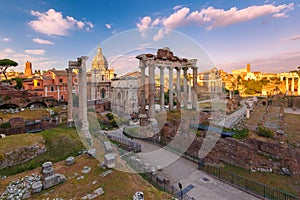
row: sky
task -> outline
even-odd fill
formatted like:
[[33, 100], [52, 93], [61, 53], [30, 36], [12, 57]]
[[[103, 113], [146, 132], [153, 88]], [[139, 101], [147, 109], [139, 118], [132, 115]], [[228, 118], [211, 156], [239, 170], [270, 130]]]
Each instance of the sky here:
[[272, 72], [276, 73], [294, 70], [300, 65], [300, 0], [294, 0], [275, 1], [263, 0], [240, 1], [236, 0], [194, 1], [163, 0], [158, 1], [132, 0], [125, 1], [117, 0], [45, 0], [41, 1], [33, 0], [0, 0], [0, 59], [8, 58], [14, 60], [19, 64], [14, 70], [23, 72], [26, 60], [33, 63], [33, 70], [43, 70], [51, 68], [66, 69], [69, 60], [74, 60], [83, 55], [89, 56], [88, 66], [95, 53], [98, 45], [100, 45], [109, 63], [109, 67], [114, 69], [119, 75], [137, 69], [138, 62], [134, 57], [141, 53], [155, 52], [157, 48], [169, 46], [175, 55], [188, 58], [197, 58], [199, 71], [204, 71], [212, 67], [223, 69], [228, 72], [234, 69], [243, 68], [250, 62], [253, 71]]

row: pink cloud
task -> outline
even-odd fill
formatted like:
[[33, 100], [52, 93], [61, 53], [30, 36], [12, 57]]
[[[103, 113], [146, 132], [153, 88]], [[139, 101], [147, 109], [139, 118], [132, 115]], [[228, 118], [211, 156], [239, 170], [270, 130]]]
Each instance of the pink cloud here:
[[64, 17], [61, 12], [57, 12], [53, 9], [49, 9], [47, 12], [43, 13], [36, 11], [31, 10], [31, 15], [37, 17], [37, 20], [33, 20], [28, 23], [31, 28], [38, 32], [48, 35], [57, 35], [62, 36], [67, 35], [69, 30], [74, 29], [82, 29], [87, 26], [88, 29], [92, 27], [90, 22], [84, 22], [76, 19], [72, 17], [68, 16], [64, 18]]
[[146, 36], [146, 32], [147, 28], [149, 28], [151, 24], [152, 19], [150, 18], [152, 17], [146, 16], [142, 18], [140, 22], [140, 23], [135, 24], [137, 25], [137, 27], [141, 33], [141, 34], [144, 38]]
[[[164, 29], [174, 29], [193, 23], [204, 26], [209, 30], [219, 27], [223, 27], [243, 22], [250, 21], [257, 18], [264, 16], [270, 15], [275, 18], [283, 18], [288, 17], [287, 12], [294, 9], [294, 2], [289, 4], [282, 4], [277, 6], [272, 4], [267, 4], [259, 6], [250, 6], [244, 9], [240, 9], [233, 7], [227, 10], [221, 9], [217, 9], [213, 7], [204, 8], [198, 11], [190, 12], [190, 9], [186, 7], [181, 8], [177, 6], [172, 14], [168, 16], [161, 19], [156, 19], [153, 23], [150, 16], [147, 16], [141, 19], [137, 26], [140, 30], [142, 36], [145, 36], [146, 29], [153, 26], [160, 26]], [[163, 38], [164, 35], [169, 33], [165, 30], [160, 30], [157, 34], [153, 39], [157, 40]]]

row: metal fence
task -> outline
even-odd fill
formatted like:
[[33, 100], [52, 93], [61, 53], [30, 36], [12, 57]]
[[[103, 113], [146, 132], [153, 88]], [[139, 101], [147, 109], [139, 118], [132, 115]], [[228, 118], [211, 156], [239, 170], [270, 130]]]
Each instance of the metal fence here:
[[[273, 188], [249, 179], [228, 171], [214, 166], [208, 165], [204, 165], [204, 167], [199, 169], [203, 170], [219, 179], [228, 183], [240, 189], [264, 198], [266, 199], [283, 200], [300, 200], [300, 196], [297, 196], [286, 192], [279, 189]], [[167, 188], [169, 187], [161, 184], [163, 183], [157, 183], [151, 179], [152, 180], [148, 179], [152, 184], [157, 186], [165, 191], [167, 191], [172, 194], [176, 194], [180, 191], [177, 187], [171, 188]], [[199, 160], [198, 156], [186, 152], [180, 156], [199, 164]], [[161, 144], [154, 138], [147, 138], [142, 140], [155, 144], [161, 147], [165, 146]], [[194, 199], [185, 194], [183, 200], [191, 200]], [[175, 151], [177, 150], [169, 148], [167, 149], [174, 153], [179, 153]]]
[[121, 148], [126, 149], [128, 151], [132, 151], [136, 153], [139, 152], [141, 152], [141, 144], [138, 143], [130, 140], [128, 139], [123, 138], [116, 136], [111, 135], [107, 135], [107, 137], [111, 140], [119, 143]]
[[220, 179], [237, 187], [241, 189], [265, 198], [267, 199], [282, 200], [300, 200], [300, 197], [293, 195], [275, 188], [272, 188], [265, 185], [249, 179], [228, 171], [217, 167], [209, 165], [205, 165], [202, 169], [206, 171], [208, 173]]

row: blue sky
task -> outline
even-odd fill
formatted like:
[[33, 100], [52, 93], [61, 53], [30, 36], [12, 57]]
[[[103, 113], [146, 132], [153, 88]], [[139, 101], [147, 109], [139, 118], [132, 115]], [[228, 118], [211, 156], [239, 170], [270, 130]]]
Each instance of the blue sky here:
[[[204, 70], [214, 65], [226, 71], [243, 67], [250, 62], [254, 71], [273, 72], [281, 72], [293, 70], [300, 66], [300, 28], [299, 24], [300, 12], [300, 1], [270, 1], [266, 0], [236, 1], [217, 0], [213, 1], [179, 1], [175, 0], [153, 1], [133, 0], [127, 1], [105, 0], [101, 1], [91, 0], [84, 1], [80, 0], [73, 1], [69, 0], [46, 0], [42, 1], [32, 0], [0, 0], [0, 58], [11, 58], [20, 64], [15, 70], [24, 70], [24, 63], [28, 60], [33, 63], [33, 69], [43, 69], [52, 68], [65, 69], [69, 60], [73, 60], [82, 55], [88, 55], [92, 57], [95, 52], [94, 48], [100, 43], [111, 67], [121, 74], [137, 66], [133, 56], [139, 52], [131, 50], [138, 48], [141, 52], [154, 49], [158, 47], [170, 46], [176, 55], [198, 58], [199, 71]], [[113, 61], [126, 51], [120, 62]], [[209, 56], [204, 55], [206, 51]], [[195, 47], [193, 43], [200, 47]]]

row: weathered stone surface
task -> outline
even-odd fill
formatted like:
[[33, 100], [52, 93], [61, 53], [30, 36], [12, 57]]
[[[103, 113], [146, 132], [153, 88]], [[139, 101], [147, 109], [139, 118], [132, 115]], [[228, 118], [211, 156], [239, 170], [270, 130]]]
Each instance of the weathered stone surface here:
[[[256, 169], [260, 168], [270, 171], [271, 168], [273, 173], [282, 173], [281, 166], [285, 166], [293, 175], [300, 175], [300, 169], [298, 163], [300, 163], [300, 149], [296, 148], [286, 145], [281, 144], [275, 141], [263, 141], [255, 139], [250, 138], [242, 140], [238, 140], [230, 138], [224, 139], [219, 139], [217, 143], [209, 154], [205, 158], [205, 163], [219, 163], [223, 162], [231, 164], [242, 167], [248, 169]], [[197, 156], [204, 139], [202, 138], [197, 138], [192, 144], [187, 151], [189, 154]]]
[[85, 174], [89, 173], [91, 169], [92, 168], [88, 166], [84, 166], [83, 170], [81, 172]]
[[68, 166], [73, 165], [75, 163], [75, 159], [72, 155], [71, 157], [69, 157], [65, 160], [65, 164]]
[[43, 185], [41, 181], [37, 181], [39, 182], [35, 182], [32, 186], [32, 193], [37, 193], [41, 192], [41, 191], [43, 187]]
[[101, 176], [104, 177], [108, 175], [113, 172], [112, 170], [108, 170], [106, 171], [101, 173]]
[[0, 160], [0, 169], [8, 167], [13, 166], [24, 163], [46, 152], [46, 148], [44, 144], [32, 144], [34, 145], [21, 147], [12, 151], [11, 151], [4, 153], [4, 159], [2, 160]]
[[59, 184], [65, 182], [66, 180], [65, 176], [60, 174], [55, 174], [51, 176], [46, 178], [43, 183], [43, 184], [44, 189], [47, 189], [54, 186]]
[[104, 194], [103, 188], [101, 187], [95, 190], [94, 191], [92, 194], [88, 194], [81, 198], [83, 200], [87, 200], [88, 199], [89, 200], [94, 199], [103, 194]]
[[15, 180], [16, 181], [11, 181], [4, 192], [0, 195], [0, 199], [6, 200], [17, 199], [23, 199], [30, 198], [32, 189], [39, 181], [40, 183], [41, 178], [39, 175], [33, 174], [32, 175], [23, 177], [23, 178]]
[[10, 122], [11, 127], [21, 127], [25, 125], [25, 121], [24, 118], [18, 117], [14, 117], [9, 119], [9, 124]]

